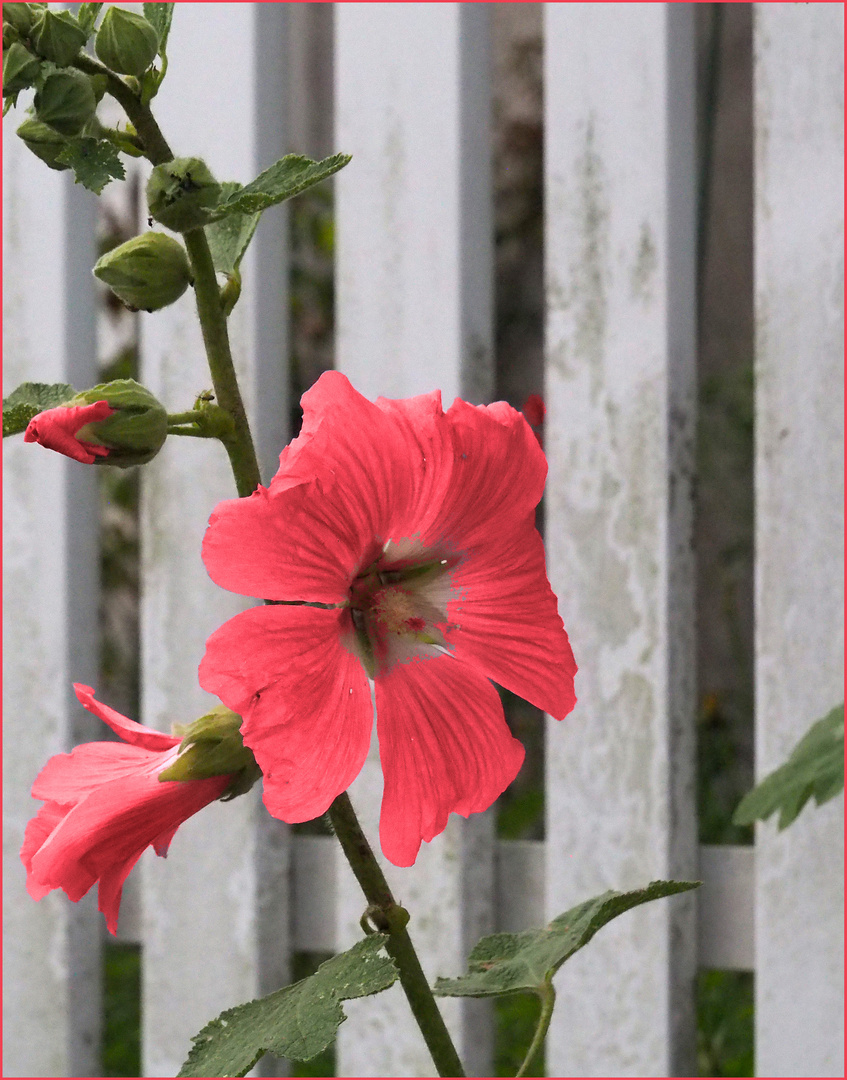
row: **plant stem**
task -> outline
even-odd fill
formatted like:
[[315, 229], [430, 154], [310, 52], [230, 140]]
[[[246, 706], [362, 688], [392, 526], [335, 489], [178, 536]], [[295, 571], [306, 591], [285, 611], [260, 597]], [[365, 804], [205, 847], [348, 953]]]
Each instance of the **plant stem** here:
[[555, 990], [552, 982], [548, 978], [536, 992], [541, 1000], [541, 1010], [536, 1030], [522, 1065], [516, 1074], [516, 1078], [525, 1077], [535, 1055], [543, 1043], [547, 1033], [555, 1005]]
[[368, 915], [380, 931], [388, 934], [386, 949], [397, 965], [401, 983], [411, 1008], [440, 1076], [465, 1077], [461, 1062], [428, 983], [407, 930], [408, 913], [396, 903], [389, 886], [362, 830], [347, 793], [343, 793], [334, 800], [329, 810], [329, 816], [345, 855], [369, 903]]
[[[182, 234], [194, 274], [194, 288], [198, 314], [218, 405], [231, 415], [234, 425], [232, 436], [220, 437], [230, 459], [239, 497], [251, 495], [260, 482], [260, 474], [253, 441], [235, 373], [231, 352], [226, 321], [209, 245], [203, 227]], [[106, 75], [109, 91], [123, 107], [143, 144], [145, 156], [155, 165], [172, 160], [174, 156], [151, 112], [129, 85], [92, 57], [80, 53], [74, 65], [89, 74]]]
[[155, 120], [148, 106], [142, 104], [141, 99], [129, 85], [93, 57], [80, 53], [74, 61], [74, 66], [88, 74], [105, 76], [107, 80], [107, 91], [120, 103], [133, 125], [142, 145], [145, 156], [155, 165], [171, 161], [174, 156]]
[[260, 483], [260, 473], [248, 420], [239, 389], [231, 353], [226, 318], [222, 306], [213, 261], [205, 232], [202, 227], [184, 233], [183, 237], [192, 267], [197, 308], [214, 389], [218, 405], [232, 416], [235, 430], [232, 435], [221, 440], [229, 456], [239, 496], [251, 495]]

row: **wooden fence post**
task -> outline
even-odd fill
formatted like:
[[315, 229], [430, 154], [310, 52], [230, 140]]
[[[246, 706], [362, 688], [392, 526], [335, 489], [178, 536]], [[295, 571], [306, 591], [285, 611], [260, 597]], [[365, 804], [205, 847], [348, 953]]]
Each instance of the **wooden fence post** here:
[[[446, 409], [458, 394], [473, 401], [489, 400], [492, 386], [492, 243], [489, 148], [488, 19], [486, 5], [444, 5], [344, 4], [336, 8], [336, 150], [352, 153], [353, 161], [336, 179], [337, 265], [337, 365], [365, 396], [403, 397], [441, 388]], [[444, 834], [422, 848], [414, 869], [386, 868], [390, 883], [413, 916], [410, 928], [429, 978], [460, 972], [471, 944], [493, 927], [493, 823], [489, 815], [464, 822], [454, 819]], [[357, 1001], [344, 1006], [351, 1018], [339, 1035], [339, 1076], [429, 1076], [434, 1068], [398, 986], [375, 1002]], [[457, 1001], [444, 1001], [444, 1012], [471, 1075], [490, 1074], [490, 1012], [476, 1002], [463, 1009]], [[382, 784], [374, 739], [371, 756], [350, 794], [370, 838], [375, 845]], [[339, 867], [340, 945], [346, 948], [359, 936], [364, 901], [348, 867]]]
[[[695, 723], [691, 472], [694, 439], [695, 307], [694, 29], [691, 5], [611, 4], [553, 4], [545, 6], [547, 344], [547, 449], [550, 465], [547, 493], [546, 540], [552, 582], [579, 666], [576, 710], [561, 724], [548, 720], [546, 870], [547, 918], [609, 888], [625, 890], [658, 878], [695, 878], [697, 867], [693, 766]], [[690, 894], [642, 907], [609, 927], [556, 978], [559, 1000], [547, 1044], [547, 1072], [553, 1076], [693, 1075], [694, 1061], [695, 897]]]
[[[191, 1036], [223, 1009], [288, 983], [288, 843], [286, 827], [267, 816], [256, 790], [230, 804], [215, 803], [179, 829], [167, 865], [148, 853], [144, 858], [144, 1056], [146, 1076], [174, 1076], [188, 1053]], [[142, 683], [144, 723], [163, 728], [198, 717], [217, 700], [199, 690], [197, 669], [208, 635], [248, 603], [211, 583], [201, 560], [201, 542], [210, 513], [218, 501], [236, 496], [226, 456], [217, 443], [173, 438], [142, 476]], [[218, 179], [246, 182], [283, 153], [284, 102], [281, 73], [286, 5], [181, 5], [177, 7], [168, 49], [173, 61], [156, 102], [156, 115], [176, 154], [203, 157]], [[243, 266], [244, 290], [230, 322], [232, 343], [267, 483], [287, 433], [286, 289], [281, 209], [268, 211]], [[191, 291], [175, 305], [142, 319], [142, 379], [172, 412], [186, 410], [210, 383]]]
[[[754, 9], [756, 167], [755, 194], [756, 413], [756, 770], [758, 779], [782, 763], [807, 728], [843, 697], [843, 7], [824, 4], [798, 5], [761, 4]], [[842, 797], [817, 810], [809, 806], [785, 832], [778, 833], [773, 820], [756, 827], [756, 1059], [758, 1076], [843, 1076], [843, 801]]]
[[[29, 796], [32, 783], [51, 755], [69, 751], [76, 742], [103, 737], [105, 726], [81, 710], [72, 689], [73, 681], [96, 685], [99, 571], [97, 471], [23, 441], [19, 434], [4, 444], [4, 771], [4, 1069], [7, 1075], [32, 1076], [92, 1075], [100, 1070], [100, 924], [95, 891], [75, 906], [59, 891], [36, 903], [25, 893], [25, 873], [19, 857], [25, 826], [43, 804]], [[68, 382], [81, 389], [96, 383], [93, 283], [95, 196], [74, 185], [69, 175], [48, 171], [13, 133], [23, 118], [18, 108], [4, 120], [3, 190], [4, 322], [4, 396], [22, 382]]]

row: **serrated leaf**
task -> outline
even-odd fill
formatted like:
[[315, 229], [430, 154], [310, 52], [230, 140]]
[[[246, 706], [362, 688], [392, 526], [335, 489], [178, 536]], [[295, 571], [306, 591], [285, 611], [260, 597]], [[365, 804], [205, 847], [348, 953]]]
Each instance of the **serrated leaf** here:
[[778, 810], [780, 814], [778, 827], [781, 831], [794, 821], [810, 798], [814, 797], [816, 804], [820, 805], [840, 793], [844, 786], [844, 703], [831, 710], [826, 716], [815, 722], [793, 750], [786, 763], [771, 773], [742, 799], [733, 816], [733, 823], [740, 825], [750, 824], [757, 820], [764, 820]]
[[103, 6], [103, 3], [81, 3], [77, 15], [77, 21], [86, 34], [90, 35], [94, 29], [100, 10]]
[[483, 938], [472, 950], [468, 962], [468, 973], [456, 979], [437, 978], [433, 993], [439, 996], [477, 997], [492, 997], [523, 991], [537, 991], [577, 951], [586, 945], [604, 925], [630, 909], [644, 903], [695, 888], [700, 882], [654, 881], [642, 889], [624, 893], [610, 891], [576, 906], [556, 918], [547, 927], [528, 930], [518, 934], [500, 933]]
[[380, 953], [387, 939], [386, 935], [374, 934], [360, 941], [349, 950], [325, 962], [314, 975], [262, 998], [225, 1011], [201, 1030], [192, 1040], [194, 1044], [178, 1077], [244, 1076], [265, 1052], [297, 1060], [308, 1060], [326, 1048], [335, 1038], [338, 1027], [346, 1019], [340, 1001], [371, 995], [388, 988], [396, 981], [397, 971], [393, 961]]
[[[255, 232], [260, 217], [259, 213], [246, 214], [233, 212], [207, 226], [205, 230], [211, 251], [215, 270], [228, 276], [232, 275], [237, 269]], [[221, 184], [223, 201], [242, 190], [242, 185], [232, 182]]]
[[159, 55], [163, 57], [166, 55], [166, 46], [172, 22], [174, 3], [142, 3], [144, 18], [153, 25], [157, 32], [159, 39]]
[[3, 437], [19, 433], [25, 430], [30, 420], [40, 412], [66, 403], [76, 395], [74, 388], [68, 384], [48, 384], [27, 382], [17, 387], [3, 402]]
[[333, 175], [347, 164], [351, 159], [350, 155], [337, 154], [317, 162], [305, 157], [293, 154], [285, 156], [259, 175], [255, 180], [231, 194], [217, 206], [215, 213], [217, 219], [234, 212], [249, 214], [260, 212], [271, 206], [291, 198]]
[[99, 195], [105, 186], [113, 179], [124, 179], [125, 173], [116, 148], [107, 140], [101, 140], [88, 136], [81, 136], [69, 140], [67, 145], [57, 156], [57, 160], [71, 166], [75, 174], [75, 181]]

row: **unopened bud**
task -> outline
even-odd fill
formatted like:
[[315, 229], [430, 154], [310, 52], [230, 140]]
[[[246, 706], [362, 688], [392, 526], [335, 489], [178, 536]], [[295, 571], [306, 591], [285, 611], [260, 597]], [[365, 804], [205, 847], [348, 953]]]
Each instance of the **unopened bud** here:
[[35, 23], [46, 8], [46, 3], [3, 3], [2, 7], [3, 23], [12, 27], [22, 36], [28, 36]]
[[153, 218], [174, 231], [183, 232], [205, 225], [211, 220], [211, 211], [219, 201], [221, 188], [204, 162], [198, 158], [177, 158], [154, 168], [147, 185], [147, 198], [149, 211]]
[[123, 468], [148, 462], [159, 452], [167, 436], [167, 411], [150, 391], [130, 378], [98, 385], [77, 395], [67, 405], [76, 406], [105, 401], [114, 412], [106, 418], [89, 424], [76, 432], [76, 439], [107, 448], [108, 452], [101, 460]]
[[94, 275], [108, 285], [117, 296], [131, 309], [153, 311], [174, 303], [185, 291], [192, 279], [190, 268], [185, 251], [179, 242], [163, 233], [152, 231], [139, 235], [102, 256], [93, 269]]
[[3, 94], [14, 94], [33, 85], [40, 71], [41, 63], [39, 59], [31, 54], [27, 48], [19, 42], [15, 42], [4, 52], [3, 67]]
[[226, 801], [248, 791], [262, 775], [251, 750], [244, 746], [240, 730], [242, 718], [221, 704], [189, 726], [175, 729], [177, 734], [183, 737], [176, 760], [158, 776], [160, 781], [185, 781], [202, 779], [222, 775], [231, 775], [232, 781], [222, 798]]
[[30, 119], [23, 122], [17, 129], [17, 134], [33, 153], [52, 169], [62, 171], [71, 168], [68, 164], [58, 161], [58, 156], [67, 145], [67, 139], [49, 126], [37, 120]]
[[36, 52], [42, 57], [61, 67], [67, 67], [75, 58], [87, 39], [86, 33], [71, 14], [65, 11], [54, 12], [45, 8], [32, 28], [31, 39]]
[[95, 40], [95, 50], [99, 59], [112, 70], [119, 73], [139, 77], [150, 67], [158, 51], [159, 43], [157, 31], [149, 21], [140, 15], [122, 8], [110, 7], [105, 14]]
[[79, 134], [95, 112], [96, 106], [95, 94], [88, 77], [81, 72], [73, 70], [55, 72], [46, 78], [40, 90], [36, 93], [34, 101], [37, 119], [47, 124], [63, 135], [72, 136]]

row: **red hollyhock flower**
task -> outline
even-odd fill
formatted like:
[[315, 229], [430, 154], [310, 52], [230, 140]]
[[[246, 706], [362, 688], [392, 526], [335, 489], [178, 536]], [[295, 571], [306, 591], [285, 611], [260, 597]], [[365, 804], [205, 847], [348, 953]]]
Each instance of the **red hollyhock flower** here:
[[99, 444], [86, 441], [84, 430], [87, 424], [104, 420], [115, 412], [106, 400], [80, 406], [59, 406], [39, 413], [30, 421], [24, 434], [24, 442], [37, 442], [84, 464], [93, 464], [98, 456], [105, 457], [110, 453], [110, 449]]
[[144, 727], [94, 699], [92, 687], [73, 684], [82, 706], [108, 724], [125, 741], [88, 743], [50, 759], [33, 784], [32, 796], [46, 802], [26, 828], [21, 858], [26, 868], [28, 893], [37, 901], [54, 889], [62, 888], [75, 903], [99, 880], [98, 908], [104, 914], [109, 932], [116, 933], [123, 882], [145, 849], [150, 845], [163, 857], [178, 827], [191, 816], [224, 794], [233, 777], [226, 775], [187, 781], [158, 781], [159, 774], [176, 759], [181, 738]]
[[368, 751], [374, 713], [368, 679], [373, 678], [384, 789], [380, 825], [382, 851], [397, 865], [412, 865], [421, 844], [444, 830], [451, 811], [466, 815], [486, 809], [516, 776], [524, 757], [523, 747], [510, 735], [492, 679], [561, 720], [575, 705], [573, 682], [576, 666], [545, 572], [543, 543], [533, 523], [546, 476], [546, 459], [523, 416], [505, 403], [474, 407], [458, 399], [443, 413], [439, 392], [405, 400], [366, 401], [340, 373], [328, 372], [303, 396], [303, 432], [282, 452], [276, 477], [248, 498], [223, 502], [213, 511], [202, 554], [212, 579], [227, 589], [285, 604], [251, 608], [228, 621], [210, 637], [200, 669], [200, 683], [243, 717], [242, 735], [264, 773], [264, 800], [272, 815], [293, 823], [321, 815], [359, 773]]

